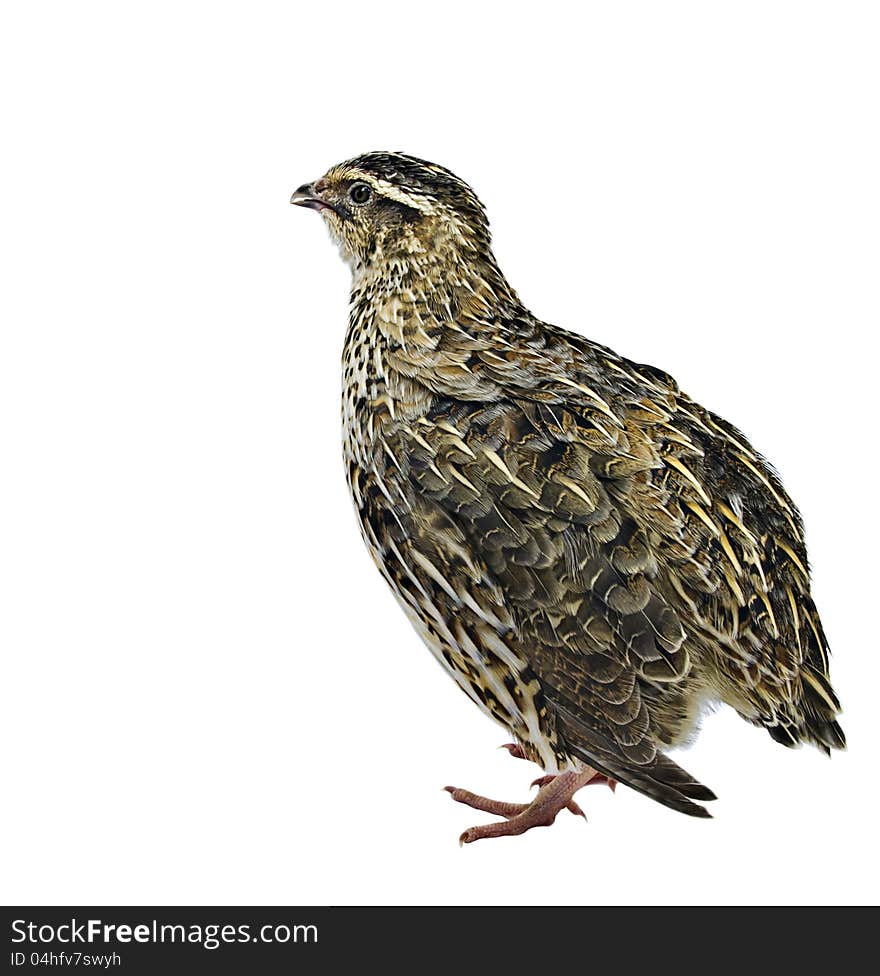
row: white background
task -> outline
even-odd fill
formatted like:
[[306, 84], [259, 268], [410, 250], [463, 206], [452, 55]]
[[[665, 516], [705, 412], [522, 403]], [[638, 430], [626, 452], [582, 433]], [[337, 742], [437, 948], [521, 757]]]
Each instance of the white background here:
[[[7, 903], [475, 903], [852, 903], [877, 901], [878, 577], [878, 20], [874, 3], [525, 3], [84, 3], [5, 3], [0, 35], [2, 105], [2, 349], [0, 355], [3, 701], [2, 899]], [[554, 828], [459, 849], [458, 833], [486, 817], [455, 804], [440, 789], [449, 782], [504, 799], [524, 799], [537, 769], [496, 749], [506, 736], [463, 697], [423, 649], [362, 548], [343, 480], [339, 443], [339, 358], [346, 319], [348, 274], [315, 214], [288, 206], [290, 191], [341, 159], [375, 148], [400, 149], [444, 163], [473, 184], [490, 210], [500, 264], [534, 312], [673, 373], [688, 392], [739, 425], [780, 469], [806, 520], [818, 602], [833, 646], [832, 672], [851, 749], [828, 760], [813, 750], [787, 751], [728, 712], [709, 718], [697, 745], [679, 760], [720, 795], [711, 822], [684, 818], [626, 789], [583, 791], [589, 824], [563, 813]]]

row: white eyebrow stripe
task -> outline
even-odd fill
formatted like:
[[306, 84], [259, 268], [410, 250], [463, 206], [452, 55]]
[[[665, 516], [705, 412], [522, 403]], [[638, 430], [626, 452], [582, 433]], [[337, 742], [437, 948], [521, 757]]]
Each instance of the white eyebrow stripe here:
[[377, 189], [386, 197], [418, 211], [424, 213], [431, 211], [431, 204], [426, 198], [409, 194], [398, 186], [385, 180], [377, 179], [376, 182]]
[[358, 170], [352, 174], [358, 179], [368, 183], [383, 196], [402, 204], [421, 213], [429, 213], [433, 211], [431, 203], [426, 197], [411, 195], [397, 185], [366, 172]]

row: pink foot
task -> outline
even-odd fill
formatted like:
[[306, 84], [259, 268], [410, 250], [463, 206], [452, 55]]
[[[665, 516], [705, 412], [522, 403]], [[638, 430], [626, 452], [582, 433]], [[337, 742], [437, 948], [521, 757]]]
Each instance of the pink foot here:
[[551, 826], [560, 810], [567, 809], [575, 815], [586, 816], [573, 799], [574, 793], [591, 782], [598, 776], [605, 782], [605, 777], [588, 767], [580, 772], [568, 772], [542, 777], [533, 784], [539, 786], [538, 794], [531, 803], [525, 804], [499, 802], [453, 787], [445, 788], [457, 802], [461, 802], [476, 809], [507, 818], [503, 821], [468, 828], [460, 837], [460, 844], [471, 843], [479, 839], [502, 836], [517, 835], [538, 826]]

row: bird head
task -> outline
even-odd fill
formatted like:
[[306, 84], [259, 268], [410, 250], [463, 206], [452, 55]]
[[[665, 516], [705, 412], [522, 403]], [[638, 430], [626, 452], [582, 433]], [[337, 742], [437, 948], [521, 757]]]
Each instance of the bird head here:
[[488, 224], [483, 206], [471, 188], [448, 170], [438, 165], [402, 153], [371, 152], [336, 165], [315, 182], [302, 185], [292, 195], [290, 203], [318, 211], [355, 275], [392, 268], [403, 273], [415, 266], [451, 265], [459, 261], [478, 261], [482, 255], [491, 259]]

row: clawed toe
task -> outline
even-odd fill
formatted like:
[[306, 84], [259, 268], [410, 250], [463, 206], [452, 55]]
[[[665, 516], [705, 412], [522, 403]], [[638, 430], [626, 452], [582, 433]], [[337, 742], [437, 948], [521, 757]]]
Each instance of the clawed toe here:
[[527, 804], [496, 801], [473, 793], [469, 791], [448, 786], [444, 788], [456, 802], [462, 803], [475, 809], [495, 815], [510, 818], [522, 813], [526, 809]]
[[587, 818], [585, 813], [582, 809], [573, 799], [567, 804], [566, 809], [574, 815], [582, 817], [586, 822]]
[[534, 827], [552, 825], [559, 811], [566, 809], [574, 815], [586, 818], [585, 813], [573, 798], [574, 792], [593, 781], [607, 782], [613, 789], [613, 781], [589, 768], [577, 772], [570, 771], [559, 774], [549, 774], [538, 778], [531, 784], [539, 788], [538, 793], [529, 804], [508, 803], [497, 801], [454, 787], [445, 787], [453, 799], [476, 809], [503, 817], [502, 821], [472, 827], [462, 833], [459, 839], [461, 845], [468, 844], [480, 839], [521, 834]]

